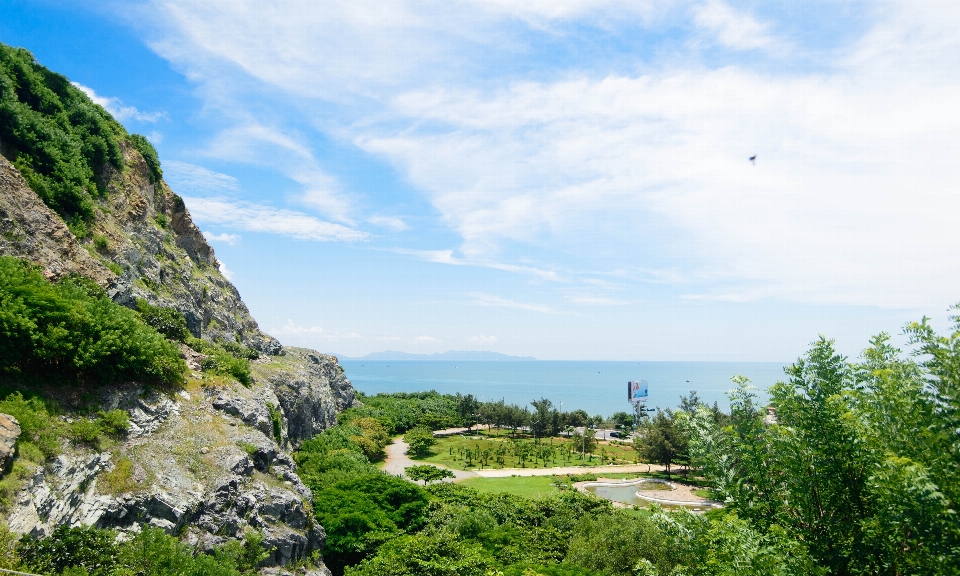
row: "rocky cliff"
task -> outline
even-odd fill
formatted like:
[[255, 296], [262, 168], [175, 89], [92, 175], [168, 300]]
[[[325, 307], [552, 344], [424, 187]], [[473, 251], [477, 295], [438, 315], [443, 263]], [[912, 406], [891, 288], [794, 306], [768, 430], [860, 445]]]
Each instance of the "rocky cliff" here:
[[36, 262], [51, 280], [72, 272], [89, 277], [104, 287], [115, 302], [134, 308], [138, 299], [182, 312], [193, 335], [211, 342], [238, 342], [261, 353], [252, 364], [252, 383], [248, 388], [227, 377], [201, 378], [202, 357], [184, 346], [184, 356], [193, 371], [185, 390], [163, 393], [132, 383], [98, 390], [90, 410], [124, 409], [132, 422], [127, 436], [105, 451], [64, 441], [61, 454], [26, 478], [2, 515], [13, 532], [46, 536], [60, 524], [97, 526], [137, 532], [145, 523], [160, 527], [205, 549], [251, 530], [261, 531], [273, 553], [265, 566], [283, 566], [315, 555], [325, 542], [323, 528], [314, 522], [310, 492], [299, 479], [289, 449], [336, 423], [337, 414], [354, 404], [354, 391], [335, 358], [304, 349], [285, 349], [273, 338], [261, 332], [235, 287], [221, 274], [215, 254], [193, 222], [183, 202], [162, 180], [152, 184], [149, 170], [140, 152], [123, 142], [123, 169], [106, 164], [100, 177], [106, 184], [106, 194], [98, 198], [88, 235], [79, 241], [60, 217], [42, 202], [8, 158], [0, 157], [0, 253]]

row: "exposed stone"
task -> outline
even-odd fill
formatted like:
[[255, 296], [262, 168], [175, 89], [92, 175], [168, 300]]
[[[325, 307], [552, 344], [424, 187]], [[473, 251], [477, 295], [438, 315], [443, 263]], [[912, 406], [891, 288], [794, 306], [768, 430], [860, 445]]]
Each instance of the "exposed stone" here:
[[295, 446], [336, 424], [336, 417], [339, 412], [354, 405], [355, 391], [339, 365], [335, 357], [321, 354], [309, 349], [287, 347], [285, 356], [272, 357], [270, 364], [256, 364], [251, 366], [253, 374], [258, 381], [269, 384], [283, 409], [289, 440]]
[[12, 463], [16, 450], [16, 443], [21, 431], [18, 421], [12, 416], [5, 414], [0, 414], [0, 476], [6, 473]]

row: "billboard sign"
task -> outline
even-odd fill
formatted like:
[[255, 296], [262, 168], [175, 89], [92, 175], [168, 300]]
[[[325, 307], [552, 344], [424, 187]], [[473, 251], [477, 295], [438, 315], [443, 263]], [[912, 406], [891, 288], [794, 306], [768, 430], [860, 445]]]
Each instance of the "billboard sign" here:
[[632, 381], [628, 382], [628, 401], [633, 402], [638, 402], [648, 400], [648, 382], [644, 380]]

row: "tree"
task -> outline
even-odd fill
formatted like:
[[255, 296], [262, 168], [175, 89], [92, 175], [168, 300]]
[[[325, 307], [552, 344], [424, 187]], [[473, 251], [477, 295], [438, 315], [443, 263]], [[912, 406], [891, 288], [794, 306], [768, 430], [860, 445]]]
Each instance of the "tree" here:
[[455, 478], [454, 473], [447, 469], [429, 465], [417, 465], [405, 468], [405, 474], [410, 480], [417, 481], [423, 481], [425, 485], [430, 482], [439, 481], [448, 478]]
[[480, 403], [471, 393], [464, 396], [458, 393], [457, 395], [458, 409], [462, 421], [467, 425], [468, 429], [472, 429], [472, 426], [477, 423], [477, 418], [480, 407]]
[[581, 453], [581, 457], [584, 458], [586, 454], [591, 454], [598, 444], [596, 437], [596, 431], [590, 428], [586, 428], [582, 434], [578, 432], [573, 432], [571, 439], [576, 451]]
[[671, 465], [679, 459], [686, 460], [687, 439], [686, 435], [679, 427], [675, 425], [673, 412], [669, 409], [665, 411], [658, 409], [656, 416], [649, 422], [644, 423], [639, 437], [634, 440], [634, 447], [642, 459], [663, 465], [668, 475], [671, 471]]
[[379, 421], [374, 418], [357, 418], [350, 421], [349, 425], [354, 426], [360, 429], [362, 434], [351, 436], [351, 439], [359, 446], [366, 457], [372, 460], [377, 460], [383, 457], [383, 450], [390, 441], [389, 435], [387, 431]]
[[416, 457], [423, 457], [429, 455], [430, 448], [437, 442], [432, 430], [424, 426], [417, 426], [407, 432], [404, 436], [404, 441], [409, 445], [409, 451]]
[[551, 429], [553, 418], [552, 420], [553, 404], [549, 399], [541, 398], [539, 401], [535, 400], [530, 403], [534, 408], [530, 421], [531, 430], [537, 439], [546, 436]]

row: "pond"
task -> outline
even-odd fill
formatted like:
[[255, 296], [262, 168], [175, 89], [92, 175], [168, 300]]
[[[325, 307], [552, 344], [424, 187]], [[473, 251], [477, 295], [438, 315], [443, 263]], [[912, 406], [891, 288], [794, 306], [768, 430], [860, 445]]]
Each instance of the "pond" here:
[[[641, 499], [636, 496], [637, 489], [648, 490], [669, 490], [668, 486], [664, 484], [652, 482], [640, 482], [620, 485], [603, 485], [589, 484], [584, 486], [585, 490], [601, 498], [624, 503], [630, 505], [637, 505], [646, 506], [651, 503]], [[665, 493], [664, 497], [669, 497]]]

